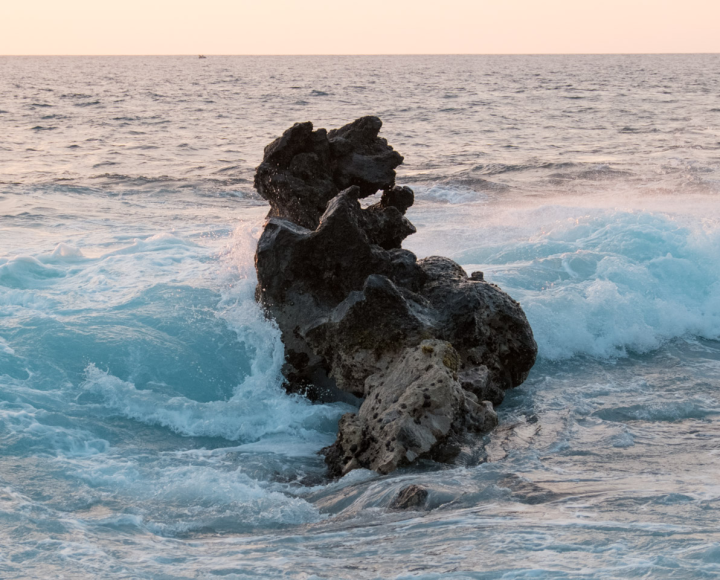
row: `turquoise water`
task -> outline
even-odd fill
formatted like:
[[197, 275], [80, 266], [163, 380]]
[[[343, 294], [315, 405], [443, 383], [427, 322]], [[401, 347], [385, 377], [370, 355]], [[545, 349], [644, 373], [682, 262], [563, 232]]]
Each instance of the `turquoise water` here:
[[[0, 58], [0, 87], [0, 299], [0, 578], [133, 578], [720, 578], [720, 203], [720, 117], [717, 100], [719, 57], [217, 58], [78, 59]], [[280, 370], [284, 354], [278, 331], [254, 304], [254, 248], [267, 208], [251, 191], [251, 178], [264, 144], [291, 122], [309, 118], [329, 127], [369, 112], [382, 115], [385, 135], [407, 158], [400, 180], [416, 188], [417, 201], [407, 214], [419, 230], [405, 244], [420, 256], [444, 254], [497, 283], [522, 303], [535, 332], [541, 355], [526, 384], [511, 392], [499, 410], [502, 428], [464, 450], [455, 465], [424, 464], [383, 477], [361, 470], [328, 482], [318, 450], [333, 441], [345, 404], [314, 405], [282, 391]], [[388, 512], [389, 501], [409, 481], [429, 488], [429, 512]]]

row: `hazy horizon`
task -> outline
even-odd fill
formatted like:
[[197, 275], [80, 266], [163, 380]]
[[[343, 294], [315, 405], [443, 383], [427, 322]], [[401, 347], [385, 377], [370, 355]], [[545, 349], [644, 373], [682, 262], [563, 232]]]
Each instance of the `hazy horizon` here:
[[121, 53], [105, 54], [76, 53], [70, 54], [0, 54], [0, 57], [106, 57], [196, 57], [200, 55], [210, 57], [372, 57], [411, 57], [420, 56], [424, 57], [443, 56], [552, 56], [650, 56], [719, 55], [720, 51], [712, 52], [578, 52], [554, 53], [550, 52], [522, 53], [305, 53], [299, 54], [285, 53], [267, 54], [237, 53], [212, 53], [208, 52], [184, 53], [165, 53], [125, 54]]
[[5, 3], [0, 8], [0, 54], [7, 56], [105, 56], [210, 54], [215, 55], [410, 55], [489, 54], [712, 54], [720, 52], [720, 37], [715, 30], [720, 19], [720, 3], [703, 0], [586, 0], [581, 3], [570, 0], [506, 0], [503, 4], [486, 0], [448, 0], [441, 5], [427, 0], [396, 0], [391, 3], [375, 0], [356, 3], [310, 0], [301, 3], [290, 0], [209, 0], [201, 6], [188, 0], [130, 0], [99, 3], [88, 0], [38, 0], [32, 3]]

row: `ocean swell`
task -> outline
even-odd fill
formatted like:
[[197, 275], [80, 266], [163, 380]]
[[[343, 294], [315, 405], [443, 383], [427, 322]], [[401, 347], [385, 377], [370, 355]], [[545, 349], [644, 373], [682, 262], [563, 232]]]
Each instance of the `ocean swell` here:
[[[545, 224], [540, 233], [510, 243], [490, 244], [461, 251], [455, 258], [469, 271], [483, 270], [489, 280], [498, 283], [523, 305], [534, 331], [543, 358], [557, 360], [583, 355], [604, 358], [652, 351], [671, 339], [689, 335], [715, 340], [720, 337], [720, 228], [694, 223], [684, 223], [667, 214], [624, 210], [584, 209], [581, 215]], [[535, 216], [524, 214], [531, 223]]]

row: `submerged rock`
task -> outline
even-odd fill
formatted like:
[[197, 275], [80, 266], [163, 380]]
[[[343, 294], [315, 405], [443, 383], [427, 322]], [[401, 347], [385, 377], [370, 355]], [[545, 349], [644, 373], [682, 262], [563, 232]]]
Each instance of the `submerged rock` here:
[[[450, 462], [469, 433], [485, 433], [498, 424], [493, 405], [502, 402], [504, 390], [522, 384], [535, 360], [537, 348], [521, 306], [480, 274], [469, 277], [460, 266], [448, 258], [431, 257], [418, 261], [414, 254], [401, 248], [402, 241], [416, 230], [404, 215], [415, 199], [411, 188], [395, 186], [395, 169], [403, 160], [378, 134], [382, 122], [375, 117], [364, 117], [336, 131], [314, 130], [311, 123], [296, 124], [268, 146], [255, 178], [256, 189], [271, 205], [268, 222], [257, 246], [256, 265], [258, 276], [257, 298], [280, 326], [287, 354], [284, 370], [288, 392], [300, 392], [317, 401], [353, 396], [363, 400], [358, 413], [346, 414], [340, 421], [337, 441], [324, 451], [331, 474], [341, 475], [361, 466], [386, 474], [421, 457]], [[383, 190], [380, 201], [363, 209], [358, 200]]]
[[402, 489], [394, 499], [390, 505], [390, 509], [404, 510], [407, 509], [421, 509], [426, 503], [429, 493], [426, 489], [414, 484], [412, 484]]

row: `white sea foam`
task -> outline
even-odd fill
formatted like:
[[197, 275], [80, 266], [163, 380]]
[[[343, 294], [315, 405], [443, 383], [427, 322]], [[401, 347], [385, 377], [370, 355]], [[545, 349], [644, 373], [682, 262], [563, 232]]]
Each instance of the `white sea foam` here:
[[[240, 470], [223, 468], [218, 465], [174, 465], [161, 461], [154, 465], [145, 465], [109, 457], [102, 462], [74, 461], [73, 467], [80, 478], [94, 489], [126, 497], [132, 503], [142, 507], [143, 518], [119, 523], [137, 525], [162, 535], [173, 535], [207, 527], [239, 530], [263, 526], [302, 524], [317, 521], [322, 517], [316, 507], [301, 498], [289, 496], [273, 489], [273, 485], [253, 479]], [[174, 513], [168, 518], [168, 509]], [[118, 523], [104, 521], [105, 525]]]
[[73, 262], [85, 259], [85, 257], [80, 249], [74, 246], [64, 243], [59, 243], [48, 258], [45, 259], [46, 262]]
[[9, 314], [13, 313], [22, 309], [29, 311], [43, 312], [47, 314], [52, 312], [59, 303], [55, 300], [51, 299], [39, 292], [30, 290], [2, 289], [0, 292], [0, 311]]
[[341, 414], [348, 411], [349, 407], [341, 404], [327, 405], [311, 405], [307, 400], [297, 396], [287, 396], [277, 382], [267, 381], [266, 374], [254, 375], [237, 387], [234, 395], [227, 401], [198, 402], [185, 397], [171, 396], [151, 390], [139, 390], [131, 383], [123, 381], [91, 365], [86, 370], [86, 379], [82, 385], [83, 391], [101, 396], [102, 405], [120, 415], [146, 423], [166, 427], [179, 434], [189, 436], [221, 437], [231, 441], [253, 442], [271, 434], [292, 432], [310, 429], [332, 430]]
[[0, 352], [10, 355], [14, 355], [15, 353], [14, 348], [13, 350], [4, 338], [0, 337]]
[[720, 338], [720, 231], [707, 232], [683, 227], [666, 218], [618, 212], [585, 220], [580, 223], [556, 230], [530, 242], [542, 245], [553, 239], [573, 237], [573, 230], [584, 229], [589, 222], [591, 229], [568, 241], [566, 251], [539, 258], [518, 267], [517, 278], [540, 289], [510, 288], [526, 310], [544, 357], [555, 359], [581, 354], [606, 357], [626, 354], [627, 350], [645, 352], [658, 348], [664, 341], [685, 335], [692, 335], [712, 339]]
[[182, 251], [186, 248], [191, 250], [199, 247], [195, 243], [167, 232], [162, 232], [143, 239], [137, 238], [133, 240], [132, 244], [104, 254], [103, 258], [119, 255], [126, 255], [130, 254], [161, 251], [171, 249]]
[[109, 443], [105, 440], [99, 438], [86, 430], [68, 426], [54, 424], [52, 414], [45, 411], [36, 409], [29, 404], [15, 404], [0, 402], [0, 440], [6, 449], [10, 449], [30, 455], [40, 455], [55, 454], [68, 457], [94, 455], [106, 451], [109, 447]]
[[31, 288], [42, 287], [47, 285], [57, 278], [61, 278], [66, 275], [64, 271], [55, 267], [44, 264], [36, 258], [32, 256], [18, 256], [8, 260], [0, 266], [0, 286], [4, 286], [8, 288]]
[[[302, 434], [305, 430], [333, 432], [340, 415], [352, 409], [344, 404], [312, 405], [303, 397], [287, 395], [281, 387], [283, 380], [281, 369], [284, 362], [284, 349], [277, 326], [266, 318], [262, 310], [254, 299], [255, 278], [252, 257], [258, 231], [256, 223], [238, 227], [223, 260], [232, 270], [223, 275], [226, 286], [216, 314], [235, 332], [239, 342], [245, 345], [250, 353], [250, 372], [234, 390], [233, 396], [226, 400], [199, 402], [185, 397], [171, 396], [151, 390], [139, 390], [132, 383], [120, 379], [90, 364], [86, 370], [86, 378], [82, 386], [85, 391], [100, 395], [106, 407], [124, 416], [146, 423], [160, 425], [186, 436], [209, 436], [247, 443], [256, 442], [267, 436], [288, 433]], [[181, 244], [175, 237], [155, 236], [160, 243]]]
[[440, 202], [450, 204], [462, 204], [485, 203], [489, 199], [487, 193], [481, 192], [470, 187], [466, 187], [449, 184], [437, 184], [428, 186], [421, 185], [413, 187], [416, 196], [419, 201], [423, 201]]
[[[629, 351], [650, 352], [671, 339], [687, 335], [713, 339], [720, 337], [720, 225], [714, 199], [695, 200], [684, 207], [676, 202], [665, 204], [658, 202], [652, 212], [606, 206], [614, 200], [588, 198], [581, 206], [555, 199], [551, 203], [525, 202], [516, 206], [499, 202], [492, 206], [464, 206], [463, 212], [445, 211], [440, 224], [437, 211], [421, 207], [417, 211], [426, 229], [407, 242], [423, 256], [432, 252], [425, 247], [434, 242], [440, 247], [431, 253], [446, 253], [461, 263], [468, 272], [479, 270], [521, 303], [532, 326], [542, 356], [555, 361], [581, 355], [607, 358], [626, 355]], [[445, 222], [454, 224], [449, 230]]]

